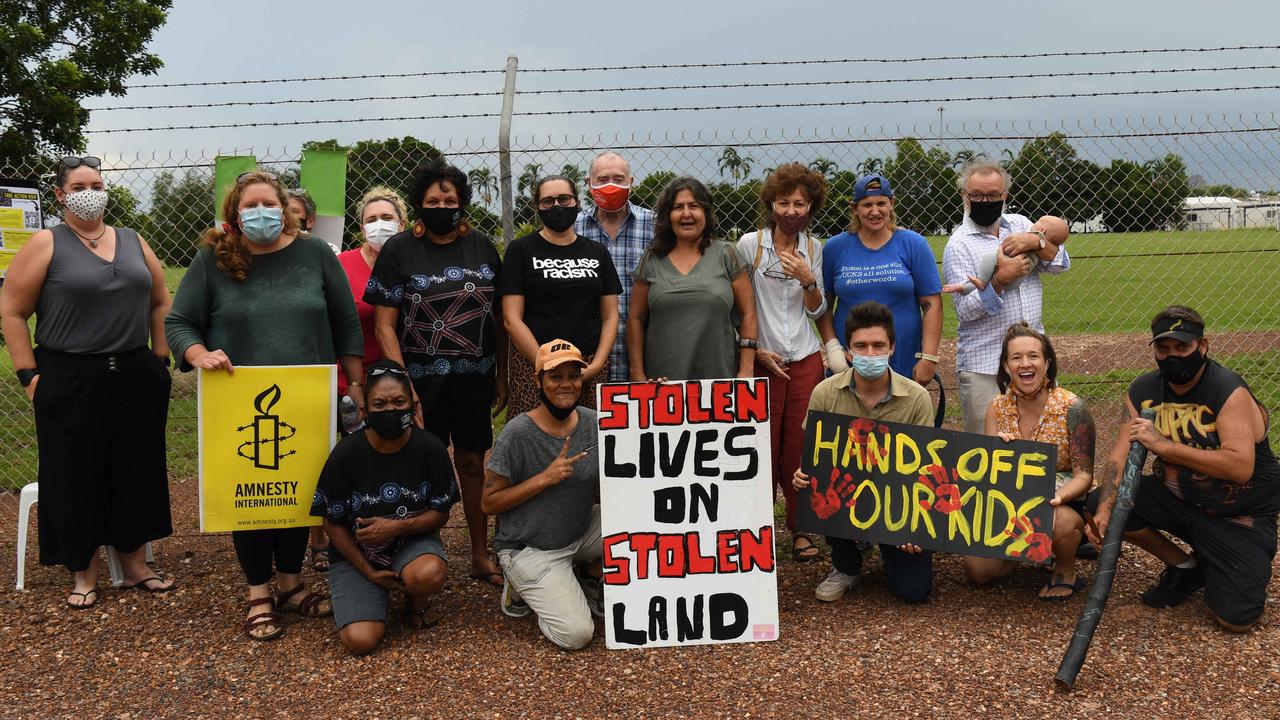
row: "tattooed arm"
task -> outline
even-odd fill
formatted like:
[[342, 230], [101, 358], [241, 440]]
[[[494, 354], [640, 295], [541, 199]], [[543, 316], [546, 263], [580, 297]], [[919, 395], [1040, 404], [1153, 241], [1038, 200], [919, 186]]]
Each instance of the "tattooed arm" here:
[[[941, 298], [940, 294], [925, 296], [918, 296], [918, 302], [922, 315], [922, 326], [921, 349], [922, 354], [936, 356], [939, 351], [943, 322], [943, 314]], [[937, 362], [921, 358], [916, 361], [913, 370], [913, 379], [918, 383], [923, 385], [931, 381], [935, 374]]]
[[1100, 544], [1105, 533], [1128, 454], [1130, 429], [1137, 414], [1131, 401], [1126, 393], [1124, 400], [1121, 421], [1114, 446], [1105, 461], [1103, 470], [1098, 479], [1100, 487], [1099, 500], [1095, 514], [1095, 523], [1098, 532], [1096, 538], [1091, 528], [1087, 528], [1091, 540], [1096, 544]]
[[1094, 477], [1094, 465], [1096, 436], [1094, 421], [1083, 399], [1077, 399], [1068, 410], [1066, 421], [1069, 443], [1071, 465], [1073, 476], [1057, 493], [1054, 504], [1072, 501], [1082, 497], [1092, 488]]

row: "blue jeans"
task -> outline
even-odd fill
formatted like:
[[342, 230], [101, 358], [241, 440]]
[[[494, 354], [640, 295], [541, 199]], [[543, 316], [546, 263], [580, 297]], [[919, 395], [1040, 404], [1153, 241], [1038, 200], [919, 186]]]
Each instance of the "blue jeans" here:
[[[913, 604], [924, 602], [932, 590], [932, 551], [926, 550], [917, 554], [908, 553], [892, 545], [880, 544], [879, 547], [890, 593], [902, 601]], [[863, 558], [857, 542], [842, 538], [826, 537], [831, 550], [832, 565], [835, 569], [849, 575], [857, 576], [861, 573]]]

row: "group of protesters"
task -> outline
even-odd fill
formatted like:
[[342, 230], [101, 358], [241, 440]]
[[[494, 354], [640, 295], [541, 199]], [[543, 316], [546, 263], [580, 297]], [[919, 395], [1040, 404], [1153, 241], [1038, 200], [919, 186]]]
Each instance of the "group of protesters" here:
[[[711, 193], [697, 178], [676, 177], [649, 210], [632, 202], [633, 172], [626, 158], [610, 150], [593, 159], [587, 208], [575, 179], [548, 175], [530, 188], [540, 227], [504, 248], [465, 221], [473, 192], [466, 173], [437, 159], [415, 169], [405, 197], [388, 187], [370, 188], [357, 205], [361, 244], [337, 255], [311, 232], [316, 206], [266, 171], [239, 175], [171, 300], [157, 255], [134, 230], [104, 224], [107, 193], [96, 157], [63, 157], [53, 188], [65, 222], [35, 234], [14, 258], [0, 296], [0, 319], [17, 375], [34, 407], [39, 449], [39, 542], [41, 563], [66, 566], [74, 580], [66, 605], [81, 610], [97, 604], [98, 548], [112, 545], [120, 556], [125, 588], [164, 594], [176, 583], [146, 563], [145, 544], [172, 534], [164, 444], [172, 361], [183, 371], [234, 372], [235, 366], [338, 364], [339, 392], [357, 405], [365, 425], [337, 442], [318, 481], [312, 511], [322, 526], [233, 531], [233, 545], [247, 584], [243, 634], [256, 641], [283, 635], [283, 613], [334, 618], [343, 646], [356, 655], [372, 651], [384, 635], [390, 590], [405, 595], [405, 621], [420, 629], [440, 620], [430, 598], [444, 586], [448, 560], [438, 532], [461, 499], [470, 543], [469, 577], [493, 586], [508, 617], [535, 615], [542, 634], [562, 648], [588, 645], [603, 611], [595, 383], [768, 377], [773, 487], [783, 496], [794, 561], [820, 559], [819, 538], [795, 529], [797, 496], [812, 482], [800, 469], [805, 417], [812, 410], [922, 426], [941, 422], [927, 390], [943, 362], [955, 362], [964, 431], [1056, 445], [1052, 569], [1038, 596], [1051, 602], [1070, 599], [1086, 585], [1075, 561], [1081, 542], [1100, 543], [1111, 516], [1129, 443], [1140, 442], [1156, 459], [1141, 480], [1124, 536], [1167, 566], [1141, 600], [1152, 608], [1179, 605], [1198, 590], [1220, 627], [1242, 633], [1259, 620], [1265, 606], [1280, 510], [1280, 468], [1268, 442], [1269, 415], [1238, 374], [1209, 358], [1204, 319], [1190, 308], [1172, 304], [1151, 322], [1154, 369], [1130, 383], [1114, 448], [1095, 466], [1096, 427], [1085, 401], [1057, 383], [1062, 370], [1043, 321], [1044, 276], [1070, 270], [1067, 221], [1007, 212], [1012, 179], [1000, 163], [977, 157], [958, 174], [964, 216], [943, 250], [942, 272], [925, 237], [898, 225], [891, 179], [873, 172], [856, 180], [848, 231], [824, 240], [808, 230], [829, 199], [825, 177], [798, 162], [773, 169], [760, 189], [760, 225], [733, 243], [721, 240]], [[909, 604], [932, 594], [932, 551], [912, 544], [878, 547], [890, 593]], [[866, 547], [828, 536], [831, 569], [814, 590], [818, 601], [835, 602], [859, 583]], [[969, 580], [986, 584], [1012, 571], [1013, 562], [964, 557]], [[951, 295], [959, 322], [955, 358], [942, 358], [943, 294]], [[328, 580], [328, 593], [304, 586], [307, 555]], [[507, 421], [495, 441], [492, 420], [505, 410]], [[490, 552], [489, 516], [498, 518]]]

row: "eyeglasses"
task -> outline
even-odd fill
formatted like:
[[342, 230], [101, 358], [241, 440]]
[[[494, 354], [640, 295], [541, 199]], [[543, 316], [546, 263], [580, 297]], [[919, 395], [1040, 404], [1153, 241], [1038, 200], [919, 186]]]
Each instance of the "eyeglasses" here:
[[540, 209], [549, 209], [556, 205], [563, 207], [572, 207], [578, 205], [578, 200], [574, 195], [568, 194], [563, 194], [556, 196], [549, 196], [541, 198], [537, 204]]
[[786, 281], [796, 279], [781, 270], [781, 260], [778, 259], [763, 271], [762, 275], [767, 278]]
[[975, 193], [967, 193], [966, 196], [971, 202], [991, 202], [1004, 200], [1006, 195], [1003, 191], [998, 193], [981, 194]]
[[239, 184], [251, 175], [259, 174], [267, 176], [272, 181], [278, 182], [278, 177], [274, 174], [270, 172], [261, 170], [252, 170], [239, 174], [236, 179], [236, 183]]
[[407, 375], [407, 371], [401, 368], [389, 367], [377, 367], [371, 368], [366, 372], [366, 378], [374, 378], [389, 373], [395, 375], [403, 376]]
[[100, 168], [101, 162], [100, 158], [93, 156], [86, 156], [82, 157], [72, 156], [66, 156], [61, 158], [61, 163], [64, 167], [73, 168], [83, 165], [92, 168], [96, 169]]

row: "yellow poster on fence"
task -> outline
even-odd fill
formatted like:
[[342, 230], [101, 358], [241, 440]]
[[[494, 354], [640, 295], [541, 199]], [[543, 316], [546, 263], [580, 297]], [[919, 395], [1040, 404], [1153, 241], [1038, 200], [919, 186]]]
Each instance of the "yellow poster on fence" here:
[[309, 515], [317, 480], [336, 438], [336, 371], [334, 365], [312, 366], [236, 367], [233, 373], [198, 371], [198, 412], [201, 530], [207, 532], [277, 528], [317, 525], [320, 519]]

